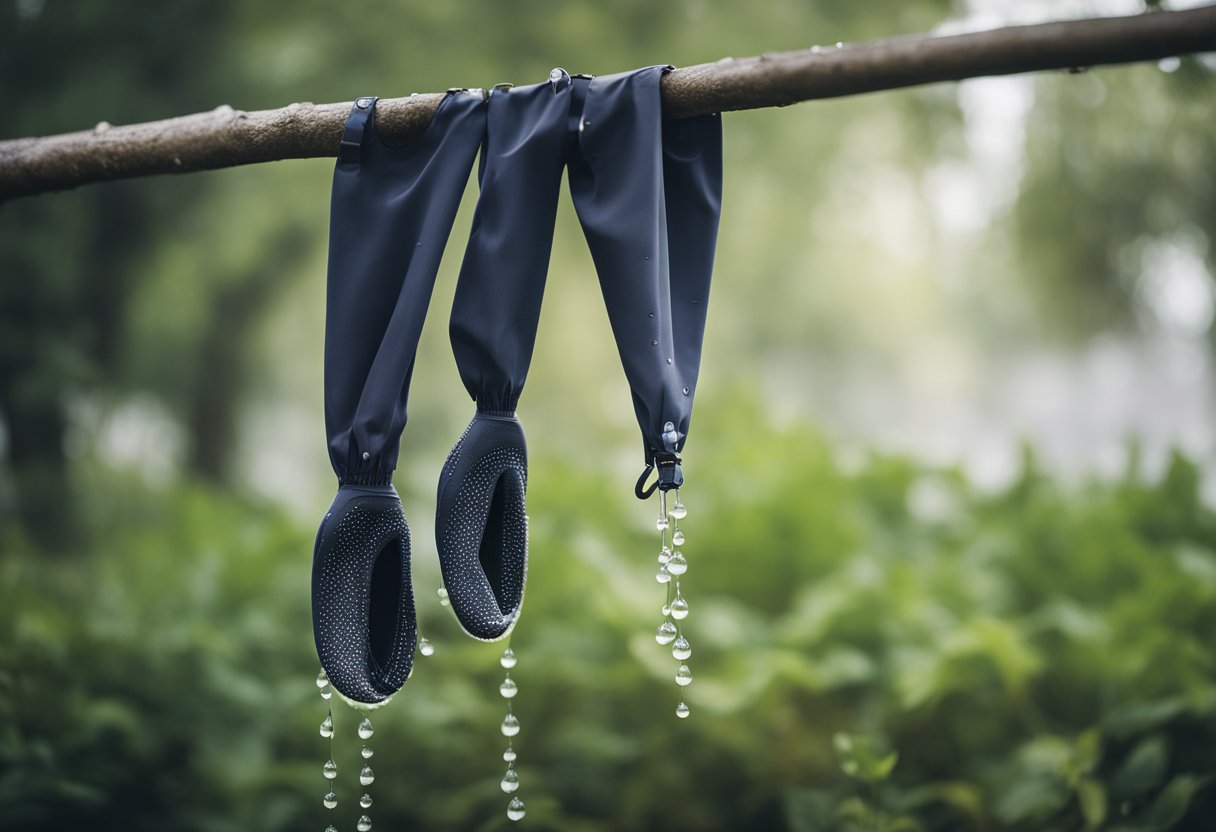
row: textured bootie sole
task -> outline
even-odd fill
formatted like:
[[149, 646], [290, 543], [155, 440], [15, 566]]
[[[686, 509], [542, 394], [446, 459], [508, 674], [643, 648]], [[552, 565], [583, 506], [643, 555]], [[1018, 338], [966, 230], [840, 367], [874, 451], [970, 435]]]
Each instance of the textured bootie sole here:
[[312, 581], [312, 604], [314, 637], [320, 661], [336, 691], [349, 702], [363, 706], [382, 704], [399, 689], [411, 675], [417, 636], [417, 628], [410, 573], [410, 532], [399, 500], [391, 487], [342, 487], [320, 527], [314, 553]]
[[445, 588], [460, 625], [474, 639], [491, 642], [508, 637], [517, 622], [522, 606], [527, 574], [528, 529], [526, 510], [527, 464], [526, 444], [522, 428], [516, 418], [477, 414], [451, 452], [441, 474], [437, 498], [436, 541]]

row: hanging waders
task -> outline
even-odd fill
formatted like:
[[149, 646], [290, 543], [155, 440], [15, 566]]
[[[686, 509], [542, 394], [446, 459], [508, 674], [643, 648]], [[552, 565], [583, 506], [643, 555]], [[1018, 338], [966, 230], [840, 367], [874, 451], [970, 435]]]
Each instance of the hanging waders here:
[[417, 633], [411, 585], [409, 529], [392, 479], [406, 417], [407, 393], [420, 334], [443, 250], [484, 131], [486, 107], [481, 92], [452, 91], [444, 98], [426, 132], [403, 147], [388, 146], [378, 137], [374, 122], [375, 98], [358, 98], [345, 126], [333, 179], [327, 294], [324, 375], [325, 418], [330, 460], [339, 481], [338, 493], [320, 525], [314, 550], [312, 595], [314, 637], [320, 661], [335, 689], [348, 699], [367, 704], [380, 703], [399, 689], [411, 673]]
[[462, 381], [478, 407], [476, 415], [447, 459], [438, 488], [436, 539], [445, 586], [460, 623], [471, 636], [489, 641], [506, 636], [519, 618], [527, 569], [526, 442], [514, 413], [530, 364], [551, 248], [562, 169], [568, 168], [571, 192], [598, 271], [613, 330], [632, 391], [649, 466], [658, 463], [667, 489], [681, 482], [677, 453], [687, 433], [700, 356], [721, 191], [721, 127], [717, 116], [663, 123], [658, 88], [665, 67], [653, 67], [595, 80], [554, 70], [548, 83], [495, 91], [490, 100], [486, 141], [479, 173], [480, 197], [452, 311], [450, 334]]

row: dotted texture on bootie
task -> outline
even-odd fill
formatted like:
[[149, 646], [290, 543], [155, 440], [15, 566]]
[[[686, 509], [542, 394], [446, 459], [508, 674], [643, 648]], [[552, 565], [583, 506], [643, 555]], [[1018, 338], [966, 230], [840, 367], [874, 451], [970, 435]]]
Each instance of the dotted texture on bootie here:
[[[497, 640], [507, 635], [519, 616], [526, 581], [528, 538], [526, 507], [527, 461], [521, 429], [489, 424], [484, 432], [476, 419], [450, 454], [441, 476], [437, 522], [437, 546], [445, 585], [453, 609], [466, 633], [481, 640]], [[507, 444], [487, 445], [486, 440], [501, 441], [505, 431]]]
[[[369, 704], [378, 704], [397, 691], [410, 676], [416, 642], [416, 620], [410, 574], [410, 542], [408, 526], [399, 502], [396, 498], [372, 497], [355, 499], [326, 518], [320, 530], [313, 562], [312, 599], [314, 634], [318, 656], [335, 689], [348, 699]], [[377, 661], [372, 652], [373, 615], [376, 627], [391, 627], [391, 633], [376, 633], [386, 646]], [[373, 579], [388, 583], [375, 592], [378, 604], [396, 604], [396, 608], [372, 609]], [[385, 569], [375, 570], [377, 557], [390, 557]]]

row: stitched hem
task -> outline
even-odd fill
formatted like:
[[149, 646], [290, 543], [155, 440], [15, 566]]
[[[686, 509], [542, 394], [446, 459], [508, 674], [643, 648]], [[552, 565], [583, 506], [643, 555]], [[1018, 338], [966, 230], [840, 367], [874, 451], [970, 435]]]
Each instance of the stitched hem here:
[[382, 486], [391, 485], [393, 472], [390, 471], [386, 473], [378, 472], [372, 472], [349, 474], [339, 479], [339, 485], [351, 485]]

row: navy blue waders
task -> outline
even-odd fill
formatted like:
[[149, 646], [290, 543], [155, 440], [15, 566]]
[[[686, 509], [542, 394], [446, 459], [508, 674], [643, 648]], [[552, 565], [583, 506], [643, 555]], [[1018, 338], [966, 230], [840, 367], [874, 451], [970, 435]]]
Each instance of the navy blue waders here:
[[663, 122], [658, 87], [667, 66], [593, 79], [554, 70], [548, 83], [492, 92], [479, 176], [481, 192], [453, 306], [449, 332], [462, 381], [476, 403], [477, 413], [449, 456], [439, 479], [436, 527], [437, 545], [446, 588], [460, 623], [471, 636], [489, 641], [506, 636], [519, 617], [527, 569], [526, 442], [515, 411], [529, 368], [548, 266], [562, 172], [568, 171], [571, 193], [597, 268], [613, 331], [631, 389], [649, 466], [660, 465], [661, 487], [677, 487], [681, 480], [677, 455], [686, 437], [698, 370], [721, 195], [721, 126], [717, 116]]
[[426, 132], [405, 146], [386, 146], [377, 133], [374, 120], [375, 98], [357, 99], [346, 124], [333, 178], [327, 293], [324, 375], [325, 420], [331, 464], [339, 480], [339, 490], [319, 528], [314, 551], [312, 597], [314, 638], [320, 661], [335, 689], [350, 701], [379, 704], [399, 689], [411, 673], [417, 635], [411, 584], [409, 528], [392, 482], [416, 350], [441, 257], [485, 129], [486, 104], [480, 91], [453, 91], [444, 98]]

